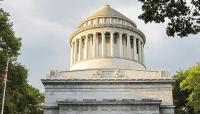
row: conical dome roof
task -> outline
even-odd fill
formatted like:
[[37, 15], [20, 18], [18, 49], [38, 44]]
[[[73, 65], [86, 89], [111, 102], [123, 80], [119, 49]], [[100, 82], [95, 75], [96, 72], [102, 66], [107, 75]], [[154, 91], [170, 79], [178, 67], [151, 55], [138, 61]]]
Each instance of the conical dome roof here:
[[111, 5], [105, 5], [105, 6], [98, 10], [89, 17], [89, 18], [104, 17], [117, 17], [127, 19], [129, 18], [126, 17], [125, 16], [114, 9], [109, 6]]
[[85, 21], [95, 18], [102, 17], [113, 17], [120, 18], [126, 20], [130, 22], [136, 27], [136, 24], [131, 20], [122, 14], [111, 7], [109, 6], [111, 5], [106, 5], [104, 6], [98, 10], [86, 19]]

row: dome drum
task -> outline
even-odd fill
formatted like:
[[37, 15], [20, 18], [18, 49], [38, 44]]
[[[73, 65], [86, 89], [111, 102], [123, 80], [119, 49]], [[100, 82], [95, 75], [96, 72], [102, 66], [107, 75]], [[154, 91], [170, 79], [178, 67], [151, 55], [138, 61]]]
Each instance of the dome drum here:
[[[75, 70], [77, 69], [73, 66], [79, 66], [77, 65], [75, 64], [80, 64], [81, 62], [89, 60], [94, 59], [97, 61], [97, 58], [106, 58], [102, 60], [113, 58], [124, 59], [125, 59], [126, 62], [127, 60], [131, 63], [134, 63], [131, 61], [134, 61], [141, 65], [144, 70], [144, 66], [142, 65], [144, 61], [143, 52], [144, 45], [144, 41], [140, 38], [134, 36], [136, 35], [131, 32], [127, 33], [110, 31], [103, 31], [99, 30], [99, 32], [87, 33], [89, 34], [79, 36], [74, 38], [71, 43], [71, 70]], [[91, 65], [90, 68], [93, 69], [95, 65], [91, 64], [87, 64], [86, 66], [81, 69], [88, 68], [90, 67], [87, 65]], [[132, 69], [141, 69], [141, 67], [132, 67]], [[101, 64], [101, 61], [97, 62], [95, 62], [95, 64]], [[116, 69], [118, 66], [115, 61]], [[128, 68], [127, 65], [126, 68]]]

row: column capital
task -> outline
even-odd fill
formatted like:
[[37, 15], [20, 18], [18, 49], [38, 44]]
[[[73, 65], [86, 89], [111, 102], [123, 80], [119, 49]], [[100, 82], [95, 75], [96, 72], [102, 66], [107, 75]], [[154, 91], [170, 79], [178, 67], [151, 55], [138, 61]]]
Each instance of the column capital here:
[[141, 39], [141, 43], [144, 44], [144, 43]]
[[114, 34], [116, 32], [114, 31], [110, 31], [109, 30], [110, 34]]
[[110, 32], [110, 36], [111, 34], [113, 36], [115, 32]]
[[131, 35], [133, 34], [128, 34], [127, 32], [127, 37], [133, 36]]
[[97, 33], [95, 31], [93, 34], [92, 32], [93, 37], [96, 36]]
[[105, 34], [107, 32], [105, 31], [101, 31], [101, 34]]
[[120, 35], [124, 34], [124, 32], [119, 32]]

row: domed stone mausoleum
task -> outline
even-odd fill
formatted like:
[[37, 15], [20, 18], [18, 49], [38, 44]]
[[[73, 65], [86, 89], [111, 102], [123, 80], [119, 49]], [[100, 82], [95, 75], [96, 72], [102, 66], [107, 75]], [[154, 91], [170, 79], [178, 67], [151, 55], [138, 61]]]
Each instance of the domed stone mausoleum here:
[[146, 40], [145, 35], [139, 30], [134, 22], [108, 5], [106, 5], [80, 23], [78, 27], [72, 35], [70, 36], [69, 41], [71, 48], [71, 57], [70, 70], [66, 71], [61, 71], [51, 70], [45, 79], [41, 79], [45, 87], [45, 95], [44, 114], [119, 114], [174, 114], [174, 108], [172, 94], [172, 85], [173, 81], [168, 72], [163, 70], [157, 71], [147, 70], [144, 64], [144, 47]]

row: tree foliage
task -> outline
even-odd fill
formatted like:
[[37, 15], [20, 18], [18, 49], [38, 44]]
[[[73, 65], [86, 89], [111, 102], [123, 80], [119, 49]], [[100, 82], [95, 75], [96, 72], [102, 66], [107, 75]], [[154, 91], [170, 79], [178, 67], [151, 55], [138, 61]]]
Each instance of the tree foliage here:
[[144, 20], [145, 23], [153, 22], [158, 23], [163, 23], [167, 21], [168, 25], [166, 29], [166, 32], [168, 36], [172, 36], [174, 37], [176, 35], [182, 37], [188, 36], [190, 34], [196, 34], [200, 32], [200, 1], [198, 0], [137, 0], [140, 1], [142, 4], [142, 9], [143, 11], [139, 18], [140, 19]]
[[19, 54], [19, 50], [21, 46], [21, 39], [15, 36], [15, 34], [12, 28], [12, 23], [9, 22], [9, 17], [8, 19], [9, 14], [6, 12], [2, 10], [4, 9], [0, 9], [0, 39], [1, 37], [0, 49], [1, 53], [6, 54], [7, 54], [12, 58], [16, 58]]
[[3, 87], [3, 73], [6, 66], [6, 62], [8, 57], [10, 58], [9, 67], [7, 86], [6, 92], [5, 107], [4, 113], [7, 114], [42, 114], [42, 105], [44, 98], [43, 94], [42, 94], [36, 89], [27, 83], [27, 79], [28, 73], [27, 69], [22, 65], [16, 61], [17, 57], [20, 53], [19, 52], [21, 45], [21, 39], [15, 36], [15, 34], [12, 28], [12, 23], [9, 22], [9, 14], [2, 9], [0, 9], [0, 60], [0, 93], [0, 104], [1, 106]]
[[188, 104], [187, 106], [188, 100], [189, 95], [191, 92], [184, 90], [180, 88], [180, 84], [187, 76], [187, 74], [183, 71], [181, 71], [177, 73], [174, 77], [174, 78], [176, 81], [173, 88], [173, 95], [175, 107], [175, 114], [195, 114], [192, 108], [192, 106], [191, 108]]
[[199, 114], [200, 112], [200, 63], [198, 63], [198, 64], [186, 70], [181, 71], [177, 73], [174, 77], [176, 80], [176, 82], [174, 86], [173, 92], [174, 98], [174, 102], [176, 106], [175, 111], [178, 114]]

